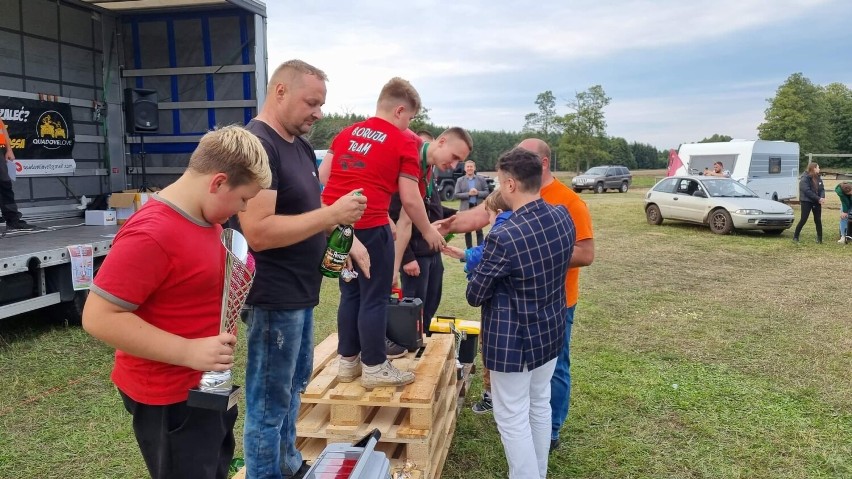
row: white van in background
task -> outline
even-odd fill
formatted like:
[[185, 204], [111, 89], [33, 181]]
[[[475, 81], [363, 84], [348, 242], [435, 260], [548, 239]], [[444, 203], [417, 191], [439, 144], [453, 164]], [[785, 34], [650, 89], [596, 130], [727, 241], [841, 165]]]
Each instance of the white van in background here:
[[673, 174], [678, 175], [701, 174], [705, 168], [713, 169], [713, 164], [719, 160], [723, 165], [723, 169], [730, 171], [732, 178], [747, 186], [762, 198], [780, 201], [798, 198], [799, 158], [799, 144], [792, 142], [756, 140], [732, 140], [728, 142], [682, 144], [678, 151], [681, 165]]

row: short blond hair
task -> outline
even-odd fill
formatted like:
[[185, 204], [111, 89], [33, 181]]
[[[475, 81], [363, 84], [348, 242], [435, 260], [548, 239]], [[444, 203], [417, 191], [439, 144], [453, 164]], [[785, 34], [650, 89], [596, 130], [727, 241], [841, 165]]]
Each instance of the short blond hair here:
[[484, 206], [486, 210], [491, 211], [496, 213], [500, 211], [511, 211], [511, 208], [503, 197], [501, 192], [499, 188], [497, 188], [485, 198], [484, 202]]
[[412, 109], [415, 115], [420, 112], [422, 105], [420, 95], [413, 86], [406, 80], [399, 77], [394, 77], [384, 85], [380, 93], [377, 103], [377, 109], [389, 110], [394, 108], [401, 103]]
[[292, 85], [298, 78], [297, 74], [306, 74], [315, 76], [324, 81], [328, 81], [327, 76], [323, 71], [301, 60], [295, 59], [284, 62], [278, 66], [271, 76], [267, 86], [267, 91], [272, 92], [278, 83], [282, 83], [288, 85]]
[[188, 168], [201, 174], [212, 174], [223, 173], [227, 175], [227, 182], [232, 188], [255, 182], [265, 189], [271, 185], [271, 175], [268, 156], [259, 139], [252, 133], [238, 125], [230, 125], [212, 130], [207, 133], [201, 138], [197, 147], [190, 158]]
[[471, 136], [468, 131], [461, 127], [455, 126], [447, 129], [440, 134], [438, 138], [442, 137], [453, 136], [463, 141], [467, 146], [469, 151], [473, 151], [473, 140]]

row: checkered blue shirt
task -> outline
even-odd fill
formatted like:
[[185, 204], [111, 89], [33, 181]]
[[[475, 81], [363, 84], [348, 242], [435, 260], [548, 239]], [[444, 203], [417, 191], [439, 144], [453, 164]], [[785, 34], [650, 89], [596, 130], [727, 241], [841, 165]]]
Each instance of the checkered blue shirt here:
[[525, 364], [528, 370], [532, 370], [557, 357], [563, 345], [565, 329], [566, 311], [565, 279], [575, 242], [575, 229], [573, 221], [563, 206], [552, 206], [539, 199], [522, 206], [505, 222], [491, 230], [485, 239], [482, 261], [473, 272], [466, 293], [468, 301], [472, 306], [482, 306], [482, 348], [485, 367], [496, 372], [522, 372]]

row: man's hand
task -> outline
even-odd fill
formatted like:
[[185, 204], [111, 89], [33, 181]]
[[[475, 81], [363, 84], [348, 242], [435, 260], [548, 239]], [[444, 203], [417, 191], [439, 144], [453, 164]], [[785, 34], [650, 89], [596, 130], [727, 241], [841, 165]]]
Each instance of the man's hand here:
[[427, 243], [432, 251], [440, 251], [442, 247], [446, 245], [445, 241], [442, 235], [433, 225], [429, 225], [431, 226], [425, 232], [421, 232], [424, 239]]
[[397, 237], [397, 228], [396, 223], [389, 218], [389, 224], [391, 231], [393, 240], [395, 241]]
[[11, 162], [15, 160], [15, 157], [13, 152], [11, 148], [7, 147], [6, 149], [5, 158], [7, 161]]
[[334, 213], [334, 223], [349, 225], [356, 223], [362, 216], [367, 204], [367, 197], [360, 195], [354, 195], [355, 192], [362, 192], [362, 189], [357, 189], [341, 197], [330, 206]]
[[231, 368], [234, 362], [234, 349], [237, 339], [234, 335], [227, 333], [221, 333], [216, 336], [188, 340], [188, 345], [185, 358], [183, 365], [198, 371], [225, 371]]
[[478, 194], [478, 190], [475, 188], [471, 188], [469, 192], [469, 195], [472, 196], [477, 196]]
[[841, 219], [847, 219], [848, 217], [848, 213], [844, 212], [842, 212], [841, 215]]
[[444, 235], [448, 234], [452, 232], [452, 226], [456, 216], [454, 215], [447, 218], [433, 222], [431, 226], [435, 227], [440, 234]]
[[402, 269], [408, 276], [417, 277], [420, 275], [420, 270], [419, 263], [415, 260], [413, 260], [403, 265]]
[[820, 198], [819, 200], [819, 204], [821, 205], [825, 203], [825, 198]]
[[365, 246], [359, 241], [357, 237], [353, 237], [353, 244], [350, 250], [347, 260], [348, 264], [347, 266], [350, 270], [353, 261], [361, 269], [361, 273], [368, 279], [370, 278], [370, 259], [369, 254]]

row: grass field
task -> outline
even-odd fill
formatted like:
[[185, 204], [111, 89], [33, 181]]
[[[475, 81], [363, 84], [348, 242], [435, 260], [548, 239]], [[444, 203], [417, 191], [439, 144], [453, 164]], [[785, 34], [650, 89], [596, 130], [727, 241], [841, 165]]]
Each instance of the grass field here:
[[[569, 420], [562, 433], [562, 447], [550, 457], [550, 478], [852, 478], [852, 340], [848, 272], [852, 246], [836, 245], [837, 209], [824, 211], [826, 244], [815, 245], [813, 222], [805, 228], [800, 245], [792, 242], [790, 230], [775, 239], [758, 233], [717, 236], [702, 227], [668, 223], [653, 228], [644, 221], [641, 186], [651, 186], [654, 174], [637, 176], [636, 187], [626, 194], [582, 194], [591, 211], [595, 226], [596, 261], [581, 274], [581, 298], [576, 312], [572, 346], [573, 395]], [[74, 476], [89, 478], [142, 478], [146, 473], [134, 441], [129, 418], [109, 380], [112, 352], [76, 327], [57, 326], [35, 315], [0, 322], [0, 478], [46, 478]], [[505, 478], [505, 458], [492, 417], [473, 415], [467, 406], [460, 417], [443, 478]], [[476, 319], [478, 311], [464, 302], [465, 279], [458, 261], [447, 261], [442, 312]], [[317, 313], [317, 341], [333, 331], [337, 297], [335, 283], [326, 281]], [[241, 371], [246, 344], [242, 343], [237, 372]], [[477, 377], [469, 398], [476, 398], [480, 388]], [[838, 200], [829, 189], [829, 207]]]

